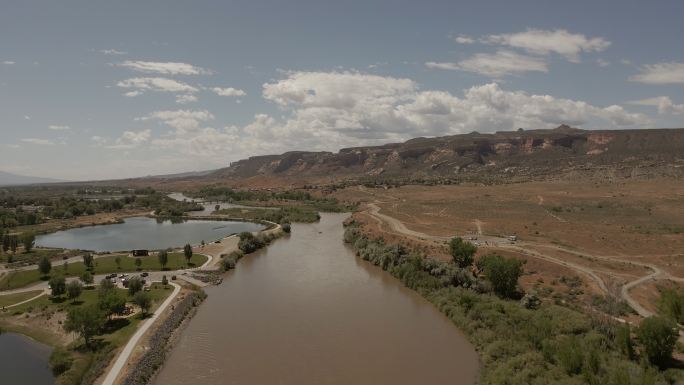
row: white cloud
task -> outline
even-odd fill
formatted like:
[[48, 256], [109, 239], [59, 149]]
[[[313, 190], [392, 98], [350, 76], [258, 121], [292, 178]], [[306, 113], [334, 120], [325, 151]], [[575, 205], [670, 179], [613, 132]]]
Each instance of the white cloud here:
[[180, 132], [190, 132], [198, 129], [201, 122], [205, 122], [214, 119], [213, 114], [206, 110], [177, 110], [173, 111], [169, 110], [157, 111], [153, 112], [147, 116], [137, 118], [135, 119], [141, 121], [154, 120], [158, 120]]
[[22, 138], [21, 140], [22, 142], [31, 144], [40, 145], [51, 146], [56, 144], [52, 141], [47, 139], [33, 138]]
[[637, 105], [647, 106], [651, 106], [656, 107], [659, 114], [684, 114], [684, 104], [674, 104], [671, 99], [667, 96], [662, 96], [658, 97], [650, 98], [628, 102], [628, 104]]
[[71, 127], [70, 127], [66, 125], [50, 125], [47, 127], [51, 130], [58, 131], [62, 131], [71, 130]]
[[140, 95], [144, 93], [143, 92], [138, 90], [134, 90], [136, 91], [131, 91], [124, 93], [124, 96], [129, 97], [135, 97]]
[[227, 161], [251, 156], [295, 150], [335, 151], [343, 147], [378, 144], [401, 141], [416, 137], [450, 135], [474, 131], [487, 132], [525, 128], [552, 128], [564, 123], [574, 126], [601, 128], [644, 126], [651, 123], [645, 115], [632, 113], [619, 106], [600, 107], [578, 100], [558, 98], [548, 95], [532, 95], [524, 92], [503, 90], [495, 83], [472, 87], [459, 96], [443, 91], [421, 90], [413, 80], [353, 72], [285, 72], [283, 78], [263, 84], [263, 97], [277, 105], [281, 110], [282, 118], [259, 113], [246, 125], [218, 128], [210, 127], [214, 117], [208, 110], [185, 110], [157, 111], [136, 120], [143, 121], [157, 121], [172, 128], [167, 134], [149, 139], [152, 147], [182, 154], [186, 160], [214, 164], [219, 160]]
[[95, 145], [99, 146], [103, 146], [109, 143], [109, 138], [104, 137], [100, 136], [92, 136], [91, 139], [91, 141], [95, 143]]
[[176, 103], [181, 104], [185, 104], [195, 102], [198, 100], [197, 96], [188, 94], [182, 94], [176, 96]]
[[13, 65], [17, 63], [14, 61], [7, 60], [2, 62], [4, 63], [2, 64], [7, 65]]
[[450, 70], [461, 70], [461, 68], [458, 63], [448, 62], [434, 62], [430, 61], [425, 63], [426, 67], [433, 69]]
[[211, 90], [220, 96], [225, 96], [234, 97], [245, 96], [246, 92], [240, 89], [229, 87], [225, 88], [215, 87], [211, 89]]
[[103, 49], [99, 52], [105, 55], [115, 56], [118, 55], [127, 55], [128, 53], [129, 52], [119, 51], [115, 49]]
[[198, 89], [186, 83], [167, 78], [159, 77], [140, 77], [123, 80], [117, 83], [117, 86], [123, 88], [131, 88], [135, 90], [126, 93], [125, 95], [131, 97], [137, 96], [141, 94], [145, 91], [172, 92], [179, 93], [193, 93], [198, 91]]
[[604, 59], [600, 58], [597, 59], [597, 64], [601, 67], [606, 67], [610, 66], [611, 62]]
[[157, 73], [167, 75], [190, 75], [211, 74], [212, 71], [186, 63], [174, 62], [162, 62], [140, 61], [134, 61], [128, 60], [118, 64], [118, 65], [135, 71], [147, 73]]
[[549, 30], [529, 29], [524, 32], [505, 34], [490, 35], [480, 39], [485, 43], [508, 46], [523, 49], [531, 53], [542, 55], [547, 55], [553, 53], [558, 54], [573, 62], [579, 62], [580, 58], [579, 55], [583, 52], [599, 52], [604, 50], [610, 46], [611, 42], [601, 37], [589, 38], [582, 34], [571, 33], [563, 29]]
[[474, 39], [471, 37], [464, 35], [460, 35], [454, 38], [454, 39], [457, 43], [462, 44], [471, 44], [475, 43], [475, 39]]
[[[117, 139], [114, 144], [107, 146], [108, 148], [119, 149], [128, 149], [135, 148], [147, 142], [152, 138], [152, 134], [150, 129], [146, 129], [141, 131], [136, 132], [132, 131], [125, 131], [120, 138]], [[95, 138], [101, 138], [99, 137], [92, 137]], [[99, 140], [94, 140], [97, 142]]]
[[646, 65], [640, 68], [640, 73], [636, 74], [629, 78], [630, 81], [648, 84], [680, 84], [684, 83], [684, 63], [680, 62], [665, 62], [663, 63], [659, 63]]
[[31, 120], [31, 117], [27, 115], [24, 115], [24, 119], [27, 120]]
[[523, 55], [510, 51], [504, 50], [500, 50], [493, 54], [480, 53], [457, 63], [445, 63], [427, 62], [426, 67], [447, 70], [460, 70], [472, 72], [491, 77], [497, 78], [508, 75], [534, 71], [541, 72], [548, 72], [547, 65], [543, 58]]

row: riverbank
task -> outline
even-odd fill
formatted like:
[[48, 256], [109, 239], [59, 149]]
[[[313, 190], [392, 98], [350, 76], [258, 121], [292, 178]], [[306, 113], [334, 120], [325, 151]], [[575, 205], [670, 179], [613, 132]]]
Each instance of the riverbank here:
[[612, 318], [595, 314], [586, 314], [564, 307], [548, 304], [525, 306], [520, 302], [496, 297], [487, 285], [463, 270], [454, 270], [449, 262], [439, 262], [396, 244], [386, 244], [384, 240], [367, 237], [356, 222], [352, 221], [347, 224], [345, 239], [361, 258], [380, 267], [400, 280], [407, 287], [414, 290], [432, 303], [460, 329], [467, 333], [471, 342], [476, 346], [482, 363], [481, 384], [504, 384], [514, 385], [543, 384], [644, 384], [672, 384], [682, 378], [682, 372], [677, 369], [661, 371], [639, 361], [631, 340], [629, 328], [616, 322]]

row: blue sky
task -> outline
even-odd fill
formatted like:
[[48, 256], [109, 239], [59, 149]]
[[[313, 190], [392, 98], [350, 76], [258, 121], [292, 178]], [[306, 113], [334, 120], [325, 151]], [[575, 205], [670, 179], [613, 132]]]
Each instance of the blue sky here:
[[3, 4], [0, 17], [0, 171], [75, 180], [126, 177], [217, 168], [244, 157], [293, 150], [327, 150], [405, 140], [414, 137], [527, 128], [551, 128], [563, 123], [590, 129], [681, 127], [684, 114], [684, 3], [680, 1], [521, 2], [391, 1], [163, 1], [25, 1]]

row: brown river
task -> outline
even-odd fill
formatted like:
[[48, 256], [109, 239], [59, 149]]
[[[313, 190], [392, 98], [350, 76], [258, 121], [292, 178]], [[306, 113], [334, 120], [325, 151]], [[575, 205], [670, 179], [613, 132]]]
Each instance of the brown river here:
[[342, 222], [349, 214], [322, 214], [321, 222], [313, 224], [293, 224], [291, 236], [276, 241], [267, 248], [242, 259], [234, 270], [227, 274], [222, 285], [206, 289], [209, 296], [182, 334], [154, 383], [158, 385], [277, 385], [364, 385], [406, 385], [475, 384], [478, 373], [478, 358], [472, 346], [452, 323], [427, 301], [382, 270], [358, 258], [342, 241]]

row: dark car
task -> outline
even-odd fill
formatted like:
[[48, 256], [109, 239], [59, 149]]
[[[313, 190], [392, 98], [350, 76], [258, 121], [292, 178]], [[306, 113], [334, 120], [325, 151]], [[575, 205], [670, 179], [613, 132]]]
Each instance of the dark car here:
[[143, 272], [142, 274], [141, 272], [141, 277], [147, 277], [149, 274], [147, 272]]

